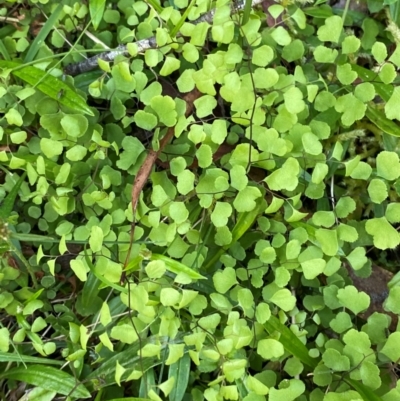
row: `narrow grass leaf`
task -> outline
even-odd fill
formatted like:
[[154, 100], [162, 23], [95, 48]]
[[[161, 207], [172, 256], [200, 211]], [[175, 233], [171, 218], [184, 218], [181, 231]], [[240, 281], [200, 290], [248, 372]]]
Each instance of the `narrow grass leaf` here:
[[[24, 66], [18, 62], [0, 60], [0, 68], [11, 69], [11, 74], [17, 77], [35, 87], [48, 96], [57, 101], [61, 104], [78, 112], [93, 116], [94, 114], [87, 104], [86, 100], [73, 90], [66, 83], [44, 71], [32, 66]], [[59, 96], [61, 92], [63, 96]]]
[[349, 384], [355, 390], [361, 395], [364, 401], [383, 401], [383, 399], [377, 395], [369, 388], [363, 384], [355, 380], [349, 378], [343, 377], [343, 380]]
[[97, 30], [100, 23], [103, 17], [105, 6], [105, 0], [90, 0], [89, 3], [89, 8], [91, 19], [91, 21], [95, 30]]
[[58, 369], [49, 366], [37, 365], [32, 365], [25, 368], [23, 366], [12, 369], [4, 373], [0, 374], [0, 379], [10, 379], [30, 384], [37, 387], [41, 387], [47, 390], [56, 392], [63, 395], [68, 395], [72, 392], [72, 396], [79, 398], [90, 398], [91, 396], [89, 392], [83, 384], [78, 384], [75, 378], [67, 373]]
[[108, 400], [111, 401], [152, 401], [151, 399], [147, 398], [128, 397], [124, 397], [126, 398], [120, 398]]
[[61, 2], [51, 13], [50, 17], [48, 18], [46, 22], [41, 28], [38, 34], [30, 46], [28, 51], [24, 59], [24, 63], [28, 63], [34, 60], [35, 57], [39, 50], [43, 45], [47, 37], [52, 30], [55, 26], [59, 15], [64, 6]]
[[[100, 366], [89, 374], [87, 378], [89, 380], [95, 380], [101, 377], [105, 386], [115, 383], [115, 373], [118, 360], [119, 365], [126, 369], [121, 378], [121, 382], [127, 379], [130, 373], [135, 370], [145, 372], [150, 368], [161, 364], [163, 362], [157, 356], [151, 357], [141, 357], [139, 350], [147, 344], [154, 344], [160, 341], [161, 345], [161, 352], [168, 347], [167, 337], [151, 336], [141, 341], [137, 341], [127, 348], [121, 353], [115, 355], [102, 362]], [[178, 341], [176, 337], [174, 341]]]
[[242, 25], [244, 25], [248, 22], [250, 15], [250, 14], [252, 7], [252, 0], [245, 0], [245, 6], [243, 10], [243, 14]]
[[14, 353], [0, 352], [0, 362], [15, 362], [43, 364], [50, 365], [63, 365], [63, 362], [61, 361], [32, 356]]
[[300, 360], [304, 364], [310, 367], [315, 368], [319, 361], [310, 357], [307, 348], [289, 328], [281, 323], [275, 316], [271, 316], [268, 321], [264, 323], [265, 329], [271, 334], [275, 332], [279, 332], [280, 334], [279, 341], [284, 347], [288, 352]]
[[194, 270], [179, 262], [166, 256], [158, 254], [152, 254], [150, 260], [160, 260], [164, 262], [167, 270], [178, 275], [178, 274], [182, 274], [194, 280], [202, 279], [206, 279], [206, 278]]
[[5, 198], [3, 202], [0, 207], [0, 218], [4, 220], [10, 217], [12, 211], [15, 203], [15, 201], [18, 195], [18, 192], [21, 186], [24, 181], [26, 176], [26, 171], [19, 179]]
[[85, 259], [86, 263], [88, 264], [89, 268], [91, 271], [96, 277], [99, 280], [107, 287], [113, 288], [119, 292], [128, 293], [127, 289], [117, 284], [113, 283], [97, 272], [96, 271], [94, 266], [93, 265], [89, 256], [86, 251], [84, 251]]
[[181, 401], [183, 398], [187, 389], [189, 380], [191, 361], [190, 357], [188, 353], [186, 353], [179, 360], [170, 366], [169, 371], [168, 378], [175, 378], [175, 382], [174, 387], [169, 395], [169, 401]]
[[190, 12], [196, 1], [197, 0], [192, 0], [180, 19], [173, 29], [171, 30], [170, 35], [172, 38], [175, 37], [180, 30]]
[[3, 42], [3, 40], [0, 40], [0, 53], [4, 58], [5, 60], [10, 61], [11, 59], [11, 58]]
[[205, 270], [209, 269], [215, 265], [223, 254], [225, 254], [227, 249], [233, 244], [240, 240], [240, 239], [250, 228], [254, 223], [256, 219], [261, 212], [266, 207], [265, 202], [263, 198], [259, 198], [255, 201], [256, 207], [252, 211], [240, 213], [236, 223], [232, 231], [232, 240], [229, 245], [219, 249], [204, 266]]
[[361, 79], [365, 82], [371, 82], [374, 86], [376, 93], [386, 102], [389, 100], [393, 92], [393, 85], [387, 85], [382, 82], [377, 73], [373, 71], [354, 64], [351, 65], [352, 70], [356, 72]]
[[384, 113], [375, 107], [368, 105], [367, 107], [366, 114], [367, 118], [381, 130], [385, 133], [389, 134], [393, 136], [400, 137], [400, 127], [394, 122], [386, 117]]

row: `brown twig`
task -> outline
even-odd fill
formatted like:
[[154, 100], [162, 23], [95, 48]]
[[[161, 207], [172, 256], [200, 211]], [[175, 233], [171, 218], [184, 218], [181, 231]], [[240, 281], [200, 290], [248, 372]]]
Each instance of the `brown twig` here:
[[[124, 265], [124, 270], [121, 278], [121, 282], [125, 281], [126, 268], [128, 264], [133, 244], [135, 227], [136, 223], [135, 219], [137, 207], [141, 193], [147, 181], [152, 169], [164, 148], [170, 142], [174, 135], [174, 127], [170, 127], [164, 137], [160, 141], [158, 151], [151, 149], [149, 152], [145, 160], [139, 170], [134, 181], [131, 193], [131, 204], [133, 216], [131, 227], [130, 242]], [[182, 97], [186, 102], [186, 111], [185, 116], [187, 117], [192, 113], [194, 105], [194, 101], [202, 95], [196, 88]]]

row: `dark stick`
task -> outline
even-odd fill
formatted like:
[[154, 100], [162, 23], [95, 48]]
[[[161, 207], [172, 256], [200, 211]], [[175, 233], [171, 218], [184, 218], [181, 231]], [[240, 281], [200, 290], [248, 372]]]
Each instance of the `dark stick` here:
[[[98, 58], [108, 62], [113, 61], [117, 56], [121, 55], [129, 57], [129, 53], [126, 45], [119, 45], [116, 49], [98, 54], [97, 55], [80, 62], [67, 65], [64, 69], [64, 73], [68, 75], [75, 76], [92, 70], [98, 68]], [[142, 52], [145, 50], [157, 47], [156, 38], [152, 37], [147, 39], [143, 39], [136, 42], [138, 52]], [[196, 25], [202, 22], [212, 23], [216, 10], [217, 9], [212, 9], [212, 10], [190, 23]], [[245, 6], [245, 0], [240, 0], [232, 6], [232, 12], [236, 12], [242, 10]], [[252, 0], [252, 8], [264, 1], [265, 0]], [[178, 32], [177, 37], [182, 36]]]

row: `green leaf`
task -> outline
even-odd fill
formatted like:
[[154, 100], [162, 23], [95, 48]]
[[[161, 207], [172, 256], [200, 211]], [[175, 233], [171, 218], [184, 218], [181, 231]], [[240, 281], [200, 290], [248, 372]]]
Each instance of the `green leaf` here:
[[370, 361], [365, 361], [361, 364], [360, 373], [360, 374], [363, 384], [374, 390], [378, 389], [381, 386], [382, 382], [380, 376], [380, 372], [381, 374], [379, 367], [374, 363]]
[[350, 85], [356, 78], [357, 80], [357, 73], [353, 71], [350, 64], [346, 63], [347, 64], [339, 65], [337, 67], [337, 71], [336, 71], [339, 81], [344, 85]]
[[175, 380], [174, 386], [169, 396], [170, 401], [182, 401], [187, 389], [189, 381], [191, 361], [189, 354], [185, 353], [178, 361], [169, 366], [168, 378], [174, 378]]
[[159, 117], [160, 121], [166, 125], [167, 127], [171, 127], [175, 125], [177, 120], [177, 113], [175, 109], [176, 107], [175, 103], [170, 96], [154, 96], [150, 102], [152, 109], [156, 112]]
[[129, 397], [126, 397], [122, 398], [115, 398], [108, 400], [111, 401], [153, 401], [149, 398], [145, 398]]
[[288, 45], [284, 47], [282, 52], [282, 56], [286, 61], [291, 62], [296, 61], [294, 60], [299, 60], [303, 57], [305, 49], [302, 41], [298, 39], [296, 39], [293, 41]]
[[89, 0], [89, 9], [90, 13], [91, 21], [95, 30], [97, 30], [100, 23], [103, 17], [106, 1], [104, 0]]
[[343, 371], [348, 371], [350, 368], [350, 360], [347, 356], [343, 355], [338, 351], [336, 349], [330, 348], [326, 350], [322, 356], [322, 359], [325, 365], [326, 366], [334, 371], [342, 372]]
[[285, 162], [282, 167], [278, 169], [271, 174], [264, 180], [268, 185], [271, 190], [278, 191], [284, 189], [291, 191], [295, 189], [298, 184], [299, 164], [296, 158], [289, 157]]
[[[46, 72], [31, 66], [24, 66], [16, 62], [0, 60], [0, 68], [7, 69], [11, 69], [11, 73], [15, 76], [35, 87], [48, 96], [61, 104], [74, 110], [77, 112], [93, 116], [94, 114], [87, 104], [87, 101], [62, 81]], [[60, 98], [58, 93], [62, 93], [63, 94]]]
[[124, 150], [120, 155], [119, 159], [116, 163], [117, 167], [123, 170], [128, 170], [131, 166], [135, 164], [139, 156], [145, 149], [143, 145], [138, 138], [134, 137], [126, 136], [122, 142], [122, 146]]
[[387, 298], [384, 303], [384, 309], [391, 312], [396, 314], [400, 314], [400, 286], [396, 286], [389, 289], [389, 295]]
[[[4, 221], [10, 217], [12, 211], [20, 188], [25, 179], [26, 175], [26, 171], [18, 180], [16, 183], [14, 179], [15, 184], [5, 198], [0, 206], [0, 219], [4, 220]], [[11, 176], [15, 175], [10, 173]]]
[[190, 4], [187, 7], [185, 11], [182, 15], [179, 21], [175, 24], [170, 32], [171, 37], [174, 38], [180, 30], [182, 26], [186, 20], [192, 8], [195, 4], [196, 2], [195, 0], [191, 0]]
[[0, 352], [7, 352], [10, 346], [10, 335], [9, 331], [6, 327], [2, 327], [1, 329], [0, 327]]
[[239, 212], [250, 212], [256, 208], [257, 204], [257, 199], [261, 197], [262, 195], [261, 191], [257, 187], [248, 186], [239, 192], [236, 197], [233, 203], [234, 208]]
[[273, 303], [283, 310], [287, 312], [291, 311], [295, 306], [296, 302], [296, 298], [292, 295], [292, 293], [286, 288], [279, 290], [275, 292], [269, 300], [269, 301]]
[[352, 198], [348, 197], [341, 197], [338, 201], [335, 207], [336, 214], [338, 218], [344, 218], [346, 217], [356, 209], [356, 203]]
[[92, 226], [91, 231], [89, 242], [90, 248], [91, 249], [93, 253], [98, 252], [100, 252], [102, 248], [104, 235], [103, 232], [102, 228], [98, 226]]
[[393, 64], [387, 63], [385, 63], [382, 67], [379, 72], [379, 77], [385, 85], [386, 84], [390, 84], [393, 82], [397, 75], [396, 70]]
[[30, 363], [50, 365], [59, 365], [59, 366], [63, 365], [63, 362], [57, 360], [45, 358], [37, 357], [15, 353], [4, 352], [0, 352], [0, 362], [13, 363], [11, 362], [24, 363]]
[[[301, 263], [301, 265], [303, 272], [304, 276], [307, 280], [311, 280], [315, 278], [323, 272], [325, 268], [326, 264], [325, 260], [323, 259], [310, 259], [312, 260], [305, 261]], [[317, 232], [319, 231], [318, 229]]]
[[36, 55], [45, 42], [45, 41], [49, 34], [54, 28], [57, 24], [59, 15], [63, 8], [63, 4], [61, 2], [55, 9], [54, 8], [44, 24], [39, 31], [32, 43], [31, 43], [24, 59], [24, 63], [28, 63], [34, 60]]
[[388, 249], [393, 249], [397, 247], [400, 243], [400, 235], [393, 226], [389, 223], [385, 217], [375, 218], [367, 220], [365, 227], [367, 233], [373, 236], [373, 242], [376, 247], [383, 250]]
[[381, 42], [375, 42], [373, 46], [372, 47], [371, 52], [376, 61], [380, 64], [384, 62], [386, 60], [387, 56], [387, 49], [385, 44]]
[[[160, 365], [163, 361], [156, 356], [148, 357], [142, 357], [139, 350], [149, 344], [153, 345], [160, 344], [159, 352], [165, 352], [165, 350], [168, 346], [168, 337], [150, 336], [145, 339], [140, 341], [136, 341], [121, 353], [117, 353], [101, 363], [101, 365], [90, 373], [87, 378], [89, 380], [97, 380], [100, 376], [107, 385], [115, 383], [116, 364], [118, 360], [119, 365], [126, 369], [125, 373], [121, 376], [121, 382], [126, 380], [133, 371], [146, 371], [154, 366]], [[177, 343], [183, 337], [180, 335], [174, 339]]]
[[268, 397], [269, 401], [283, 401], [281, 400], [289, 401], [293, 401], [299, 397], [303, 394], [305, 390], [305, 386], [304, 382], [298, 379], [289, 379], [285, 384], [285, 386], [280, 386], [280, 389], [271, 388]]
[[314, 56], [316, 61], [319, 63], [334, 63], [338, 55], [338, 51], [335, 49], [320, 45], [321, 46], [317, 46], [314, 52]]
[[363, 384], [355, 380], [348, 378], [344, 377], [344, 379], [343, 380], [356, 390], [362, 397], [364, 401], [382, 401], [382, 398], [375, 394], [376, 393]]
[[263, 339], [258, 342], [257, 349], [257, 353], [263, 358], [267, 360], [273, 359], [281, 357], [284, 353], [284, 348], [282, 344], [278, 341], [274, 339]]
[[390, 98], [387, 102], [385, 106], [385, 113], [387, 118], [391, 120], [395, 119], [400, 120], [400, 117], [398, 112], [400, 105], [400, 87], [395, 87], [392, 94]]
[[266, 66], [272, 61], [274, 57], [274, 53], [273, 49], [269, 46], [265, 45], [262, 45], [254, 50], [252, 55], [252, 59], [251, 62], [256, 65], [261, 67], [265, 67]]
[[377, 174], [382, 177], [388, 180], [394, 180], [400, 177], [400, 164], [399, 157], [396, 152], [383, 151], [378, 154], [376, 160]]
[[83, 261], [79, 259], [74, 259], [76, 260], [72, 260], [71, 259], [70, 266], [72, 270], [79, 279], [81, 281], [86, 281], [87, 279], [87, 270], [85, 265]]
[[153, 253], [150, 258], [150, 260], [159, 260], [164, 262], [167, 270], [179, 276], [185, 276], [192, 280], [207, 279], [194, 270], [188, 267], [182, 263], [163, 255]]
[[338, 43], [342, 32], [343, 25], [342, 18], [338, 16], [333, 16], [326, 18], [324, 25], [319, 28], [317, 33], [318, 39], [324, 42], [325, 41], [331, 42]]
[[357, 98], [351, 93], [338, 97], [335, 107], [336, 111], [343, 113], [341, 117], [341, 120], [344, 126], [351, 126], [354, 122], [360, 120], [364, 117], [367, 106]]
[[381, 204], [387, 197], [388, 195], [388, 191], [386, 183], [383, 180], [379, 179], [372, 179], [369, 184], [368, 189], [368, 193], [371, 199], [371, 201], [377, 204]]
[[337, 297], [342, 306], [347, 308], [357, 315], [359, 313], [365, 310], [369, 307], [370, 303], [370, 298], [365, 292], [361, 291], [359, 292], [354, 286], [350, 285], [338, 290]]
[[214, 286], [216, 290], [217, 291], [222, 294], [224, 294], [234, 285], [238, 283], [236, 276], [235, 270], [234, 269], [230, 267], [226, 267], [225, 269], [221, 271], [217, 271], [213, 276], [213, 280]]
[[211, 114], [217, 105], [217, 101], [214, 96], [206, 95], [204, 95], [194, 101], [194, 104], [196, 109], [196, 113], [199, 118], [203, 118]]
[[37, 365], [32, 365], [25, 368], [23, 366], [12, 369], [0, 374], [0, 378], [2, 379], [6, 378], [30, 384], [37, 387], [41, 387], [49, 391], [55, 391], [60, 394], [65, 395], [71, 395], [78, 398], [90, 398], [91, 396], [89, 392], [83, 384], [78, 384], [76, 379], [72, 376], [61, 370], [49, 366]]
[[[335, 332], [341, 334], [353, 326], [352, 322], [349, 314], [345, 312], [339, 312], [335, 317], [334, 319], [330, 321], [329, 325]], [[329, 365], [325, 363], [327, 367]]]
[[346, 36], [342, 43], [342, 50], [343, 54], [349, 54], [354, 53], [360, 48], [361, 42], [356, 36], [352, 35], [348, 36]]
[[279, 341], [284, 347], [287, 352], [295, 357], [300, 360], [303, 364], [308, 366], [312, 368], [316, 367], [319, 361], [316, 359], [310, 357], [308, 350], [304, 344], [300, 340], [288, 327], [280, 322], [275, 316], [271, 316], [263, 325], [267, 332], [271, 335], [279, 334]]
[[347, 259], [351, 265], [354, 270], [359, 270], [368, 262], [368, 258], [366, 256], [366, 252], [364, 248], [362, 247], [356, 247], [356, 248], [352, 250], [350, 254], [347, 257]]
[[304, 134], [303, 134], [301, 139], [305, 152], [306, 152], [313, 155], [320, 155], [322, 152], [322, 145], [319, 141], [319, 140], [317, 136], [311, 133], [306, 133]]
[[170, 56], [165, 56], [165, 61], [160, 71], [160, 75], [163, 76], [167, 76], [172, 74], [172, 73], [180, 68], [180, 60]]
[[367, 105], [366, 115], [370, 121], [374, 124], [381, 130], [385, 133], [398, 137], [400, 137], [400, 127], [394, 122], [388, 119], [382, 111], [371, 105]]
[[224, 202], [216, 202], [214, 209], [211, 215], [211, 220], [215, 227], [221, 227], [226, 226], [229, 218], [232, 214], [233, 208], [232, 210], [232, 206], [228, 203]]
[[62, 117], [60, 123], [62, 127], [69, 137], [78, 138], [85, 134], [88, 128], [88, 121], [86, 117], [78, 114], [69, 114]]
[[9, 109], [5, 115], [6, 120], [9, 125], [15, 125], [19, 127], [21, 127], [23, 123], [23, 120], [21, 115], [18, 110], [17, 110], [13, 108]]
[[284, 94], [284, 99], [286, 108], [288, 112], [293, 114], [297, 114], [303, 111], [305, 107], [305, 103], [303, 99], [303, 95], [300, 89], [294, 86], [287, 90]]
[[400, 222], [400, 204], [398, 203], [389, 203], [386, 209], [385, 216], [390, 223], [396, 223]]
[[279, 26], [275, 28], [272, 28], [271, 36], [279, 46], [286, 46], [290, 44], [292, 39], [288, 32], [284, 27], [280, 26]]
[[52, 158], [59, 155], [63, 152], [63, 146], [61, 142], [46, 138], [42, 138], [40, 141], [40, 147], [44, 155], [49, 158]]

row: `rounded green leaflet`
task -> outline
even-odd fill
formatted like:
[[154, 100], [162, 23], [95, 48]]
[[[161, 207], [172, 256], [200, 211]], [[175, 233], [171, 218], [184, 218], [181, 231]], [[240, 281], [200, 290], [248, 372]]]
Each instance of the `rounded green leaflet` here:
[[366, 293], [362, 291], [358, 291], [354, 286], [350, 285], [343, 288], [339, 289], [337, 295], [338, 300], [342, 305], [350, 310], [355, 314], [357, 314], [365, 310], [369, 307], [370, 303], [370, 297]]

